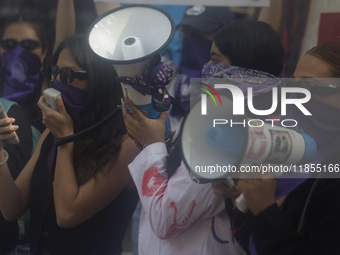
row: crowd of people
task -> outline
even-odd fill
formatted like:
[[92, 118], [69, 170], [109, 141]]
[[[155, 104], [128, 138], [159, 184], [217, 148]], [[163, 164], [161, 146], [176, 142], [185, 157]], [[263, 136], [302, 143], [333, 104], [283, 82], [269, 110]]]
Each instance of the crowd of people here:
[[[178, 67], [162, 57], [162, 68], [150, 65], [147, 71], [160, 78], [167, 68], [175, 69], [168, 90], [176, 103], [168, 110], [161, 112], [158, 119], [148, 119], [123, 92], [113, 65], [95, 56], [88, 45], [86, 35], [75, 33], [75, 17], [73, 0], [60, 0], [58, 4], [54, 47], [49, 51], [43, 26], [35, 19], [21, 15], [12, 16], [1, 29], [0, 51], [2, 66], [0, 81], [1, 95], [0, 100], [8, 116], [0, 120], [0, 255], [20, 255], [20, 244], [27, 242], [27, 254], [48, 255], [100, 254], [121, 255], [123, 251], [122, 242], [134, 213], [137, 222], [133, 238], [139, 246], [134, 255], [201, 254], [212, 255], [340, 254], [338, 234], [340, 206], [336, 199], [340, 191], [340, 179], [317, 173], [297, 179], [278, 180], [271, 174], [255, 177], [243, 172], [230, 186], [230, 180], [224, 179], [200, 183], [191, 176], [181, 155], [180, 128], [183, 118], [190, 110], [190, 78], [220, 78], [234, 83], [236, 77], [242, 90], [262, 79], [284, 79], [285, 53], [277, 28], [278, 18], [268, 15], [268, 8], [256, 19], [237, 19], [228, 7], [189, 6], [182, 20], [175, 29], [181, 34], [182, 46], [181, 60]], [[290, 79], [295, 84], [309, 91], [312, 97], [304, 106], [312, 115], [306, 117], [295, 105], [289, 104], [284, 119], [295, 119], [299, 123], [298, 128], [313, 138], [317, 146], [317, 152], [311, 163], [322, 166], [339, 166], [340, 140], [340, 83], [340, 41], [329, 41], [312, 48], [302, 57]], [[253, 104], [256, 109], [269, 109], [272, 104], [272, 93], [264, 90], [255, 96]], [[97, 124], [114, 112], [117, 114], [111, 120], [74, 141], [59, 143], [60, 139], [70, 137]], [[51, 109], [45, 102], [43, 91], [51, 87], [61, 92], [57, 100], [58, 112]], [[250, 209], [243, 213], [237, 208], [235, 200], [242, 194]], [[173, 131], [170, 138], [165, 137], [167, 116], [170, 113]], [[264, 121], [273, 116], [280, 119], [281, 110], [280, 106], [271, 116], [253, 116]], [[19, 144], [9, 144], [6, 140], [19, 137]], [[19, 233], [26, 235], [26, 240], [19, 242]], [[153, 82], [140, 75], [139, 79], [146, 83]], [[301, 97], [298, 93], [292, 93], [290, 99]]]

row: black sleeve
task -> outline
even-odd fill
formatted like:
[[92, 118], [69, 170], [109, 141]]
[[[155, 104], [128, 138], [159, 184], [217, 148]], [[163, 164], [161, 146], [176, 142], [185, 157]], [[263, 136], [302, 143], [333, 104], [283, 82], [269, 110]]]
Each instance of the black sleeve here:
[[32, 134], [30, 122], [26, 112], [21, 106], [17, 105], [13, 105], [9, 110], [7, 114], [9, 118], [10, 117], [14, 118], [15, 120], [14, 124], [19, 126], [19, 128], [16, 132], [19, 138], [20, 142], [19, 144], [5, 144], [4, 148], [9, 154], [9, 158], [7, 163], [10, 171], [12, 175], [13, 179], [16, 179], [30, 158], [33, 144], [32, 139]]
[[[305, 223], [303, 233], [299, 234], [297, 228], [287, 220], [283, 212], [276, 203], [271, 206], [253, 218], [249, 223], [249, 228], [251, 232], [256, 249], [259, 255], [284, 255], [289, 254], [304, 255], [302, 254], [314, 255], [318, 254], [336, 255], [340, 254], [340, 236], [339, 232], [340, 224], [340, 208], [338, 200], [340, 193], [340, 183], [337, 179], [329, 180], [322, 179], [314, 193], [315, 195], [311, 200], [308, 206], [305, 218]], [[296, 215], [302, 215], [299, 211]], [[295, 210], [294, 206], [291, 210]]]

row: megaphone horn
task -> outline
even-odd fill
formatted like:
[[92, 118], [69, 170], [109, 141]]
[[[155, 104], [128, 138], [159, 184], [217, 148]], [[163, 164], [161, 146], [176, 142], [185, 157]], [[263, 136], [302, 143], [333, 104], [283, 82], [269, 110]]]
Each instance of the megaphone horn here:
[[[182, 123], [180, 134], [180, 140], [181, 156], [191, 175], [198, 182], [210, 182], [226, 178], [238, 178], [241, 172], [239, 166], [241, 164], [250, 166], [252, 164], [269, 164], [282, 166], [293, 165], [303, 165], [311, 162], [317, 153], [317, 149], [315, 141], [301, 130], [286, 128], [265, 123], [263, 121], [256, 125], [256, 120], [249, 121], [246, 115], [233, 115], [233, 103], [230, 97], [224, 92], [220, 90], [219, 95], [223, 104], [216, 106], [212, 98], [206, 97], [206, 106], [209, 110], [209, 113], [205, 115], [201, 113], [202, 104], [200, 99], [191, 105], [190, 111], [184, 119]], [[244, 200], [241, 200], [243, 196], [235, 202], [241, 211], [245, 211], [247, 207]], [[286, 171], [278, 170], [279, 175]], [[290, 169], [292, 173], [295, 169]], [[229, 123], [224, 120], [228, 119]]]
[[[126, 77], [135, 78], [146, 71], [152, 58], [166, 48], [173, 38], [175, 33], [175, 23], [171, 16], [163, 10], [155, 6], [138, 4], [127, 5], [108, 11], [96, 19], [90, 26], [87, 33], [88, 44], [92, 53], [97, 57], [113, 65], [119, 77]], [[155, 119], [159, 117], [160, 112], [155, 111], [151, 105], [151, 95], [143, 95], [128, 85], [121, 83], [124, 95], [128, 96], [138, 109], [147, 113], [147, 117]], [[167, 136], [171, 131], [169, 117], [166, 124]]]

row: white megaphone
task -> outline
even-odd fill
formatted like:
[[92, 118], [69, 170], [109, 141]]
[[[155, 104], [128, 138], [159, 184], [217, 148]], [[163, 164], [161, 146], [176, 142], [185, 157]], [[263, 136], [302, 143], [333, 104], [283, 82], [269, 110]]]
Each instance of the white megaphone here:
[[[119, 77], [128, 77], [135, 78], [146, 70], [152, 58], [166, 48], [173, 38], [175, 31], [175, 23], [171, 16], [163, 10], [157, 7], [149, 5], [134, 4], [132, 5], [127, 5], [108, 11], [96, 19], [89, 28], [87, 33], [88, 43], [91, 50], [97, 57], [112, 64], [114, 67]], [[143, 95], [128, 85], [121, 83], [123, 93], [129, 97], [138, 109], [147, 113], [147, 117], [154, 119], [158, 118], [160, 113], [152, 108], [150, 95]], [[171, 130], [169, 117], [166, 124], [166, 138]]]
[[[230, 96], [221, 91], [219, 95], [221, 99], [222, 105], [216, 105], [212, 98], [205, 97], [206, 109], [210, 109], [206, 115], [201, 114], [202, 105], [200, 100], [191, 105], [190, 111], [184, 119], [182, 123], [180, 135], [180, 144], [182, 159], [189, 170], [191, 177], [198, 182], [210, 182], [226, 178], [233, 184], [232, 178], [238, 178], [241, 172], [239, 165], [260, 164], [266, 166], [268, 163], [274, 167], [266, 170], [271, 170], [275, 177], [279, 177], [285, 170], [289, 170], [294, 171], [294, 168], [289, 169], [288, 165], [301, 165], [310, 163], [315, 156], [317, 151], [316, 143], [313, 138], [306, 134], [301, 130], [286, 128], [265, 123], [259, 120], [251, 120], [244, 115], [233, 115], [233, 103]], [[246, 203], [242, 195], [236, 200], [236, 204], [239, 210], [244, 212], [248, 210]]]

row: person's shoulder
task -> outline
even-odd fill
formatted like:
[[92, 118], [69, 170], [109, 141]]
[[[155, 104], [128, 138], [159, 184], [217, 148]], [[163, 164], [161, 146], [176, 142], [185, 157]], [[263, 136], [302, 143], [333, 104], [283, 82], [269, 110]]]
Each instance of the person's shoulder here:
[[9, 106], [9, 107], [7, 111], [7, 115], [10, 117], [19, 116], [22, 118], [26, 118], [28, 121], [29, 119], [28, 115], [26, 111], [23, 107], [18, 104], [14, 102]]

